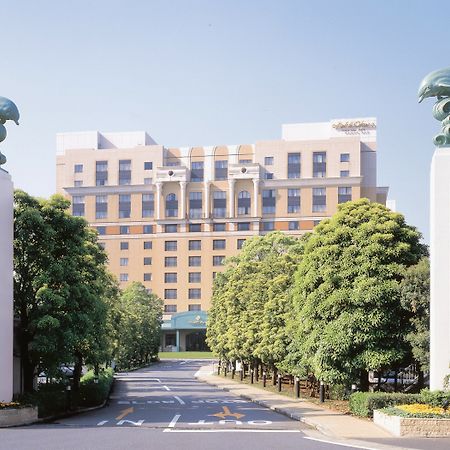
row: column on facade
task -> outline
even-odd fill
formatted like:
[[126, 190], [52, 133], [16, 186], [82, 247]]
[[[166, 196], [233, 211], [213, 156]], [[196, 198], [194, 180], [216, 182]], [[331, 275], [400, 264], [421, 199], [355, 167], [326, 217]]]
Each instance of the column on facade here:
[[180, 198], [181, 206], [180, 211], [181, 219], [185, 219], [186, 217], [186, 185], [187, 183], [183, 181], [181, 181], [179, 182], [180, 186]]
[[235, 214], [235, 180], [230, 178], [229, 183], [229, 216], [230, 218], [234, 218]]
[[256, 217], [258, 216], [258, 205], [259, 183], [259, 179], [253, 179], [253, 216]]
[[204, 208], [204, 216], [206, 219], [209, 218], [210, 204], [210, 184], [209, 182], [205, 182], [204, 185], [204, 193], [205, 197]]
[[160, 211], [162, 188], [162, 183], [156, 183], [157, 192], [156, 193], [156, 220], [160, 220]]

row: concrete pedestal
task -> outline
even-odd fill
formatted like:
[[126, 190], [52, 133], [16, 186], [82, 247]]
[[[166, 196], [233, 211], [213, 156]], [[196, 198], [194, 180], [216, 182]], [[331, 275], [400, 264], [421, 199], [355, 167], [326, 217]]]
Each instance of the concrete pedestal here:
[[430, 390], [442, 389], [444, 377], [450, 373], [450, 245], [450, 147], [448, 148], [438, 148], [434, 153], [431, 166], [430, 231], [431, 302], [430, 307]]
[[13, 184], [9, 174], [0, 168], [0, 401], [7, 402], [11, 401], [13, 392]]

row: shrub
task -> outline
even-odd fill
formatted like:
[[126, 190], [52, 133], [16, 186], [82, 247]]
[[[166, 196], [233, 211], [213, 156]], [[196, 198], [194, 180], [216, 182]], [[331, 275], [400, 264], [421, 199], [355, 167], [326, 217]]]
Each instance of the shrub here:
[[98, 383], [94, 382], [96, 378], [93, 370], [88, 371], [81, 379], [80, 384], [80, 388], [78, 404], [80, 406], [96, 406], [102, 403], [107, 399], [113, 380], [113, 369], [110, 368], [99, 371]]
[[450, 392], [440, 391], [430, 391], [427, 389], [422, 389], [420, 393], [420, 402], [433, 406], [438, 407], [442, 407], [444, 401], [450, 402]]
[[68, 408], [68, 398], [65, 390], [66, 386], [64, 383], [49, 383], [47, 384], [40, 384], [38, 390], [32, 393], [26, 394], [22, 394], [18, 399], [21, 403], [33, 405], [38, 407], [38, 417], [46, 417], [62, 413]]
[[385, 408], [401, 404], [408, 404], [420, 402], [419, 394], [388, 393], [384, 393], [378, 392], [374, 393], [366, 392], [358, 392], [350, 395], [349, 405], [350, 411], [354, 414], [363, 417], [373, 417], [373, 410]]
[[329, 390], [330, 399], [333, 400], [348, 400], [349, 398], [350, 391], [349, 390], [346, 386], [341, 384], [336, 384], [338, 385], [330, 385]]

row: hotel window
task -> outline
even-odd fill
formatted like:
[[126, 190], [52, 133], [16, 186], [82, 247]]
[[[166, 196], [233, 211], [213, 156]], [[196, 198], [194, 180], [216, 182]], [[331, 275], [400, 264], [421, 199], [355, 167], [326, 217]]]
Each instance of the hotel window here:
[[201, 281], [201, 272], [189, 272], [189, 283], [200, 283]]
[[338, 190], [338, 203], [344, 203], [352, 200], [352, 188], [350, 187], [339, 187]]
[[319, 178], [326, 177], [326, 152], [314, 152], [313, 155], [313, 177], [315, 178]]
[[201, 266], [201, 256], [189, 256], [188, 263], [189, 266], [192, 267], [197, 267]]
[[73, 216], [77, 216], [81, 217], [84, 216], [85, 212], [85, 196], [76, 195], [72, 197], [72, 212]]
[[240, 231], [249, 231], [250, 229], [250, 223], [248, 222], [241, 222], [237, 224], [237, 230]]
[[171, 272], [169, 273], [165, 273], [164, 275], [164, 279], [165, 283], [177, 283], [177, 273], [175, 272]]
[[191, 165], [191, 177], [190, 181], [193, 182], [202, 182], [204, 179], [204, 164], [201, 160], [201, 162], [192, 162]]
[[106, 233], [106, 227], [104, 226], [97, 226], [96, 229], [100, 236], [101, 235], [105, 235]]
[[188, 307], [188, 311], [201, 311], [201, 305], [199, 304], [189, 304]]
[[215, 280], [217, 276], [217, 272], [213, 272], [212, 275], [212, 279]]
[[314, 212], [325, 212], [326, 210], [326, 188], [313, 188], [312, 193], [313, 193], [312, 210]]
[[166, 224], [164, 227], [165, 234], [166, 233], [176, 233], [177, 231], [177, 224]]
[[120, 266], [128, 266], [128, 258], [120, 258]]
[[177, 217], [178, 215], [178, 202], [176, 194], [172, 193], [171, 193], [166, 196], [166, 217]]
[[144, 193], [146, 194], [142, 194], [142, 216], [143, 218], [148, 217], [152, 217], [154, 214], [154, 194], [152, 193]]
[[213, 240], [213, 250], [221, 250], [226, 248], [226, 240], [224, 239], [219, 239], [217, 240]]
[[348, 153], [341, 153], [340, 156], [340, 162], [350, 162], [350, 154]]
[[264, 174], [264, 178], [268, 180], [269, 180], [273, 179], [273, 175], [275, 175], [271, 172], [267, 172], [267, 170]]
[[264, 165], [273, 165], [274, 161], [274, 157], [273, 156], [269, 156], [264, 158]]
[[120, 226], [119, 230], [119, 234], [130, 234], [130, 227], [128, 226]]
[[151, 265], [152, 263], [152, 258], [150, 257], [144, 257], [143, 260], [143, 264], [146, 265]]
[[177, 241], [165, 241], [165, 251], [177, 251]]
[[108, 208], [108, 196], [106, 195], [97, 195], [96, 198], [96, 219], [103, 219], [107, 218]]
[[226, 224], [224, 223], [214, 223], [213, 226], [213, 231], [216, 232], [221, 232], [226, 231]]
[[190, 192], [189, 195], [189, 218], [192, 219], [201, 219], [202, 217], [202, 192]]
[[150, 273], [144, 273], [143, 276], [143, 281], [152, 281], [152, 274]]
[[83, 186], [83, 181], [81, 180], [75, 180], [74, 183], [74, 187], [79, 187]]
[[273, 188], [268, 190], [264, 190], [262, 191], [262, 195], [263, 201], [262, 199], [263, 214], [275, 214], [276, 204], [276, 192]]
[[299, 226], [299, 222], [297, 221], [290, 221], [289, 224], [289, 230], [294, 231], [294, 230], [298, 230], [300, 229]]
[[127, 282], [128, 280], [128, 273], [120, 273], [119, 278], [120, 281], [123, 282]]
[[213, 256], [213, 266], [219, 266], [223, 265], [223, 264], [225, 257], [225, 256], [220, 255], [222, 256]]
[[144, 249], [152, 249], [152, 242], [150, 241], [144, 241], [143, 246]]
[[201, 240], [189, 240], [189, 250], [201, 250]]
[[214, 191], [213, 194], [213, 216], [215, 217], [222, 218], [226, 217], [226, 192], [224, 191]]
[[299, 153], [288, 153], [288, 178], [291, 179], [300, 178], [301, 166], [301, 154]]
[[268, 222], [264, 222], [262, 223], [263, 229], [263, 231], [273, 231], [275, 228], [275, 223], [274, 221], [270, 221]]
[[143, 234], [153, 234], [153, 225], [144, 225], [143, 228]]
[[176, 267], [177, 265], [177, 257], [165, 257], [165, 267]]
[[128, 250], [129, 248], [129, 242], [125, 241], [124, 242], [120, 242], [120, 250]]
[[349, 177], [349, 170], [341, 170], [340, 173], [340, 177]]
[[119, 196], [119, 218], [130, 218], [131, 214], [131, 195], [129, 194], [122, 194], [120, 195]]
[[120, 160], [119, 163], [119, 185], [130, 185], [131, 183], [131, 160]]
[[[177, 311], [177, 305], [164, 305], [164, 312], [167, 313], [176, 313]], [[166, 346], [172, 345], [175, 346], [175, 341], [168, 341], [167, 338], [167, 334], [166, 336]], [[169, 342], [174, 342], [171, 344], [167, 342]]]
[[189, 224], [189, 232], [199, 232], [203, 231], [201, 229], [201, 224]]
[[188, 298], [191, 299], [200, 299], [201, 297], [201, 289], [199, 288], [190, 288], [188, 291]]
[[239, 164], [244, 164], [242, 165], [248, 164], [252, 164], [252, 159], [240, 159], [239, 162]]
[[316, 226], [320, 224], [321, 220], [314, 220], [313, 223], [314, 226]]
[[228, 161], [226, 160], [218, 160], [216, 161], [215, 162], [215, 180], [226, 180], [228, 177]]
[[75, 164], [74, 167], [74, 173], [83, 173], [83, 164]]
[[246, 215], [250, 214], [251, 203], [251, 199], [250, 194], [248, 191], [240, 191], [238, 195], [238, 215]]
[[96, 186], [104, 186], [108, 184], [108, 162], [106, 161], [96, 161]]
[[288, 213], [296, 213], [300, 212], [301, 200], [300, 193], [300, 189], [288, 189]]
[[246, 240], [244, 239], [238, 239], [237, 242], [237, 249], [242, 249], [243, 246]]
[[177, 299], [177, 289], [165, 289], [164, 292], [164, 298], [167, 299]]
[[144, 162], [144, 170], [152, 170], [153, 168], [153, 164], [151, 163], [153, 162], [148, 161]]

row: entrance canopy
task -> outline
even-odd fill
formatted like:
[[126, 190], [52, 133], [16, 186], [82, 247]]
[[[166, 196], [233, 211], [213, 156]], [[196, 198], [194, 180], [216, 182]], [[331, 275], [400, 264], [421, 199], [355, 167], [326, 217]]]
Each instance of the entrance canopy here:
[[162, 331], [188, 330], [197, 330], [206, 329], [207, 313], [203, 311], [189, 311], [172, 315], [171, 320], [165, 321], [162, 325]]

